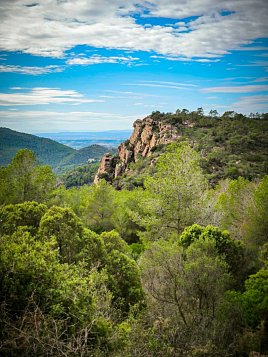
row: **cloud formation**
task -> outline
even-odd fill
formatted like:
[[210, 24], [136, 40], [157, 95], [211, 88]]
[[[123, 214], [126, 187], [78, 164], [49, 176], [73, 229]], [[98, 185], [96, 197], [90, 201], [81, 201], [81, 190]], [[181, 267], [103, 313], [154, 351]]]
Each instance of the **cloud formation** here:
[[69, 59], [66, 63], [70, 65], [91, 65], [107, 63], [114, 64], [116, 63], [127, 64], [129, 65], [135, 63], [135, 61], [139, 60], [139, 58], [130, 56], [112, 56], [108, 57], [97, 55], [93, 55], [89, 57], [80, 57]]
[[268, 91], [268, 85], [242, 85], [240, 86], [231, 86], [215, 87], [205, 88], [201, 89], [201, 92], [208, 93], [248, 93], [259, 92]]
[[60, 132], [64, 129], [72, 132], [81, 131], [103, 130], [104, 125], [112, 125], [113, 130], [129, 129], [134, 121], [139, 117], [141, 118], [145, 116], [146, 111], [137, 116], [130, 115], [126, 115], [104, 112], [78, 111], [65, 112], [59, 111], [31, 111], [27, 110], [17, 111], [6, 110], [1, 111], [0, 126], [7, 127], [20, 131], [25, 132], [25, 128], [28, 128], [27, 132], [35, 133], [39, 132]]
[[30, 75], [39, 75], [56, 72], [60, 72], [64, 69], [58, 66], [49, 66], [41, 67], [29, 66], [9, 65], [0, 65], [0, 72], [10, 73], [14, 73]]
[[[266, 38], [268, 31], [267, 13], [268, 5], [267, 0], [234, 0], [230, 1], [220, 0], [153, 0], [149, 1], [143, 0], [138, 1], [134, 0], [78, 0], [74, 1], [38, 0], [34, 3], [23, 0], [2, 0], [0, 6], [0, 49], [8, 51], [20, 51], [34, 55], [54, 57], [62, 57], [65, 51], [75, 46], [84, 44], [100, 48], [124, 49], [150, 51], [173, 58], [177, 56], [185, 58], [213, 59], [222, 56], [230, 51], [252, 43], [257, 39]], [[157, 25], [150, 24], [150, 17], [172, 18], [178, 20], [175, 24]], [[139, 17], [143, 19], [142, 23], [138, 21]], [[191, 21], [184, 19], [191, 17]]]
[[27, 90], [17, 87], [13, 87], [12, 90], [17, 92], [9, 93], [0, 93], [0, 106], [16, 106], [37, 105], [60, 104], [68, 104], [77, 105], [86, 103], [105, 102], [102, 100], [98, 100], [86, 98], [81, 94], [76, 91], [72, 90], [63, 90], [55, 88], [34, 88]]

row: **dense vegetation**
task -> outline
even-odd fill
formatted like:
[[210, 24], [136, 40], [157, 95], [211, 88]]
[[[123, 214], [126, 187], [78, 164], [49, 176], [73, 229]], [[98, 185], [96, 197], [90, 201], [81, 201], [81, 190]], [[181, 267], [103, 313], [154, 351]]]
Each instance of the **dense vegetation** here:
[[66, 188], [63, 184], [55, 188], [56, 177], [48, 166], [39, 166], [33, 153], [27, 150], [19, 151], [8, 166], [0, 170], [0, 356], [36, 356], [187, 357], [245, 357], [253, 351], [268, 355], [268, 177], [263, 174], [249, 177], [225, 178], [213, 187], [203, 169], [203, 157], [186, 142], [168, 144], [150, 175], [144, 175], [142, 187], [118, 190], [102, 179], [97, 185]]
[[91, 145], [80, 150], [76, 150], [52, 140], [38, 137], [34, 135], [21, 133], [5, 128], [0, 128], [0, 165], [8, 165], [19, 149], [28, 149], [34, 152], [37, 158], [40, 163], [50, 165], [56, 172], [60, 172], [72, 169], [76, 166], [87, 163], [88, 159], [94, 159], [96, 163], [101, 158], [103, 154], [107, 152], [107, 148], [99, 145]]
[[[220, 116], [215, 110], [210, 111], [209, 115], [205, 115], [201, 107], [196, 110], [191, 112], [185, 109], [176, 111], [176, 113], [161, 113], [158, 111], [152, 113], [151, 117], [156, 122], [168, 123], [178, 130], [180, 137], [177, 141], [187, 141], [201, 155], [201, 165], [210, 183], [214, 185], [220, 180], [226, 178], [231, 178], [235, 179], [241, 176], [251, 180], [268, 174], [268, 114], [251, 114], [247, 116], [231, 111], [226, 112]], [[160, 145], [154, 148], [151, 157], [142, 158], [135, 163], [131, 163], [129, 169], [124, 176], [114, 182], [114, 186], [130, 188], [143, 185], [144, 179], [148, 173], [153, 171], [150, 162], [155, 161], [159, 155], [165, 151], [166, 145]]]
[[82, 186], [86, 184], [92, 184], [97, 171], [99, 166], [99, 163], [89, 163], [79, 166], [77, 166], [72, 169], [67, 170], [67, 171], [60, 175], [60, 178], [63, 182], [66, 188], [69, 188], [75, 186]]

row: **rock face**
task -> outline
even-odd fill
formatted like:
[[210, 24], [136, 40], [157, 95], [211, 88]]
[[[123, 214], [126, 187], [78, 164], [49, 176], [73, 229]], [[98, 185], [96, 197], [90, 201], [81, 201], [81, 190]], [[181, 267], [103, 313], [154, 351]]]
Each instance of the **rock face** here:
[[103, 178], [111, 182], [114, 176], [114, 173], [116, 162], [115, 156], [114, 158], [113, 155], [109, 153], [106, 153], [102, 158], [100, 164], [100, 166], [96, 175], [94, 179], [94, 183], [97, 184], [99, 180]]
[[106, 178], [109, 182], [126, 172], [129, 163], [136, 162], [141, 157], [147, 157], [151, 155], [152, 150], [159, 145], [167, 144], [176, 140], [179, 136], [177, 128], [170, 124], [155, 120], [149, 116], [141, 120], [139, 119], [135, 121], [133, 125], [134, 129], [130, 139], [120, 144], [118, 148], [118, 156], [114, 157], [109, 154], [105, 154], [101, 160], [100, 167], [96, 175], [94, 182], [97, 183], [100, 178]]

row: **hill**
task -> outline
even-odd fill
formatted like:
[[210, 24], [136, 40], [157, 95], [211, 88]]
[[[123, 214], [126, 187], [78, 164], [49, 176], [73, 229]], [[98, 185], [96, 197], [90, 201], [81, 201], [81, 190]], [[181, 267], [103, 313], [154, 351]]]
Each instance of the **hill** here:
[[131, 188], [142, 185], [144, 176], [154, 169], [154, 164], [159, 156], [164, 152], [167, 145], [172, 142], [188, 141], [200, 154], [202, 158], [201, 164], [213, 186], [221, 179], [228, 178], [234, 179], [240, 176], [250, 179], [262, 177], [268, 173], [268, 114], [252, 114], [248, 117], [231, 111], [226, 112], [220, 117], [215, 112], [205, 115], [200, 107], [197, 111], [191, 112], [185, 109], [176, 111], [176, 113], [165, 113], [155, 112], [142, 120], [136, 120], [133, 125], [134, 129], [130, 138], [118, 146], [118, 156], [107, 155], [103, 157], [95, 182], [100, 178], [105, 178], [119, 188], [124, 187]]
[[0, 166], [5, 166], [10, 163], [16, 152], [20, 149], [26, 148], [33, 151], [36, 155], [40, 163], [49, 165], [58, 172], [79, 165], [87, 163], [88, 159], [93, 159], [96, 161], [100, 159], [105, 152], [107, 152], [107, 148], [99, 145], [93, 145], [77, 150], [74, 149], [50, 139], [35, 136], [35, 135], [18, 132], [7, 128], [0, 128]]
[[25, 148], [32, 150], [36, 155], [41, 164], [47, 164], [53, 167], [57, 166], [61, 160], [62, 160], [67, 156], [73, 153], [75, 149], [73, 149], [49, 139], [43, 138], [38, 137], [34, 135], [19, 132], [6, 128], [0, 128], [0, 165], [4, 166], [10, 163], [10, 162], [15, 155], [18, 150]]

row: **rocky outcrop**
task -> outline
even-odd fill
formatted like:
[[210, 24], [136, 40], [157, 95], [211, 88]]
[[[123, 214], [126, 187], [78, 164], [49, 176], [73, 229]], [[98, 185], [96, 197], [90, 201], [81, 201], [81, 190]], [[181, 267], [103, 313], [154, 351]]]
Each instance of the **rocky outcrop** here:
[[127, 171], [129, 163], [136, 162], [142, 157], [146, 157], [150, 156], [153, 150], [159, 145], [164, 145], [174, 141], [180, 136], [176, 127], [168, 123], [154, 120], [152, 117], [148, 116], [142, 120], [139, 119], [135, 121], [133, 125], [134, 129], [130, 139], [120, 144], [118, 148], [118, 156], [114, 157], [109, 154], [104, 155], [101, 161], [99, 169], [94, 181], [96, 183], [101, 178], [105, 178], [109, 181], [111, 181]]
[[111, 182], [114, 177], [114, 172], [116, 163], [116, 159], [115, 158], [112, 154], [108, 153], [106, 153], [102, 158], [100, 164], [100, 166], [96, 175], [95, 174], [94, 183], [97, 184], [99, 180], [103, 178]]

